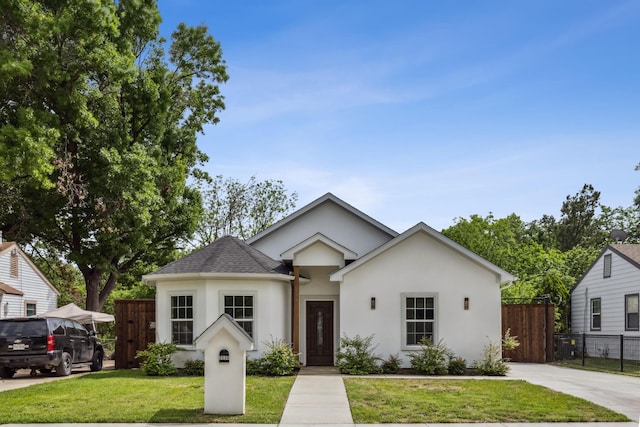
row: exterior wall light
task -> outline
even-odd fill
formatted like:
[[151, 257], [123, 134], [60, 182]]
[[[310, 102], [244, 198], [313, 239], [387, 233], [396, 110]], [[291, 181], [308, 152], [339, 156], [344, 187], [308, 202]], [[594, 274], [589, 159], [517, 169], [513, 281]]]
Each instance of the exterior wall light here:
[[371, 310], [375, 310], [376, 308], [376, 299], [375, 297], [371, 297], [370, 302], [370, 306]]
[[469, 299], [470, 298], [466, 297], [464, 299], [464, 310], [469, 310]]

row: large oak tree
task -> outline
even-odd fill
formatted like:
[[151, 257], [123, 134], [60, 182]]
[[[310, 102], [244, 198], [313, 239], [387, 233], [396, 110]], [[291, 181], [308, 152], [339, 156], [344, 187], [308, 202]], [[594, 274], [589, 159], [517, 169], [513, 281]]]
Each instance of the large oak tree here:
[[159, 37], [160, 16], [154, 0], [4, 0], [0, 5], [0, 120], [0, 227], [6, 235], [23, 243], [35, 243], [75, 263], [84, 278], [87, 290], [86, 308], [93, 310], [100, 309], [122, 273], [140, 260], [160, 261], [173, 253], [174, 243], [189, 236], [194, 231], [202, 210], [199, 191], [188, 184], [206, 158], [196, 145], [196, 138], [205, 125], [218, 122], [216, 113], [225, 107], [218, 86], [228, 78], [219, 43], [207, 32], [207, 28], [179, 25], [168, 43]]

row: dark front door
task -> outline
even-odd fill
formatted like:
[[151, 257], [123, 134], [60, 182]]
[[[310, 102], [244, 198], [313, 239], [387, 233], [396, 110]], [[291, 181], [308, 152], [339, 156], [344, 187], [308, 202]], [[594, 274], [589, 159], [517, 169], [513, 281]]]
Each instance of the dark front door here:
[[334, 357], [333, 332], [333, 301], [307, 301], [306, 306], [306, 348], [307, 352], [306, 363], [310, 366], [332, 366]]

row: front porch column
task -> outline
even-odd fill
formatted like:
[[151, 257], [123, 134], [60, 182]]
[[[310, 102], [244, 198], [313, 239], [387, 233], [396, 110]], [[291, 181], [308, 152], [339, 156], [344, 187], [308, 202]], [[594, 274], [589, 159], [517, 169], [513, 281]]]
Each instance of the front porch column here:
[[300, 285], [299, 266], [293, 266], [294, 279], [291, 282], [292, 297], [291, 300], [292, 305], [291, 309], [292, 319], [291, 318], [292, 323], [291, 328], [293, 349], [294, 353], [298, 354], [300, 350], [299, 340], [300, 334], [300, 321], [299, 298], [299, 287]]

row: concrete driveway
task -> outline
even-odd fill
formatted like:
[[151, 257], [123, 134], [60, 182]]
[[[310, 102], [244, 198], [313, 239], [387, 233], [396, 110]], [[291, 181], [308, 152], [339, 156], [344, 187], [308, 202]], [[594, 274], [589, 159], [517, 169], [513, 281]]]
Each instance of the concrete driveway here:
[[[81, 367], [77, 368], [73, 368], [71, 375], [66, 377], [57, 377], [54, 373], [50, 374], [42, 374], [38, 373], [35, 377], [30, 376], [31, 371], [27, 369], [18, 370], [13, 378], [9, 379], [0, 379], [0, 392], [25, 387], [36, 384], [60, 380], [77, 377], [91, 372], [89, 367]], [[103, 369], [114, 369], [114, 362], [110, 360], [105, 360], [104, 363]]]
[[640, 378], [622, 375], [602, 373], [542, 364], [532, 364], [510, 363], [511, 369], [507, 376], [511, 378], [522, 379], [533, 384], [541, 385], [560, 392], [582, 398], [627, 416], [633, 421], [638, 421], [640, 417]]

